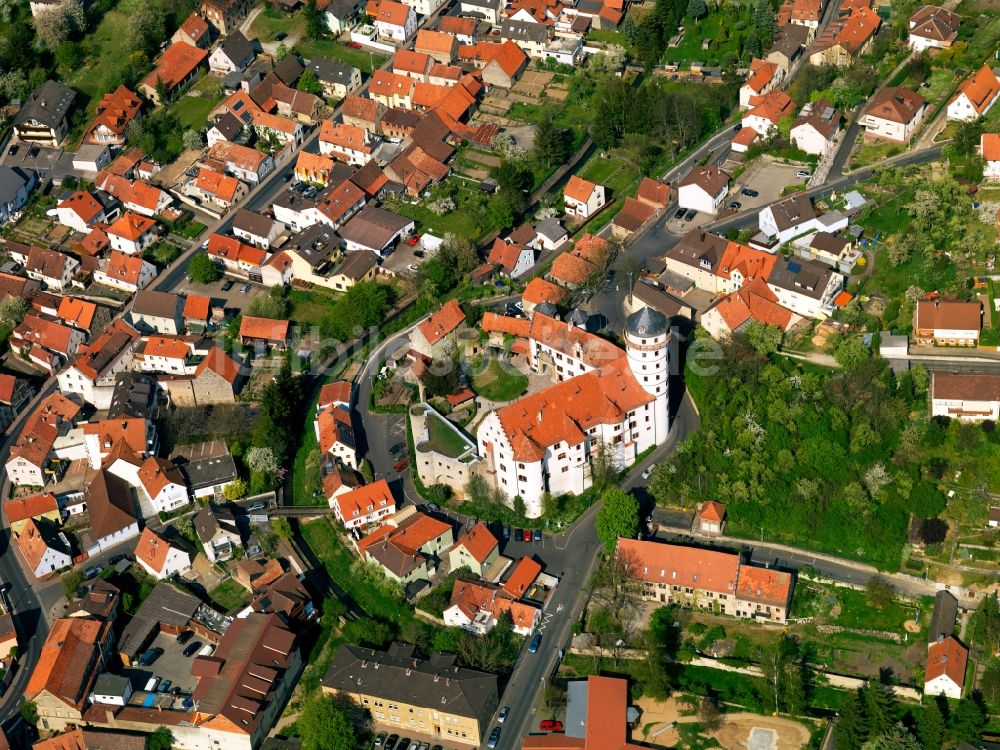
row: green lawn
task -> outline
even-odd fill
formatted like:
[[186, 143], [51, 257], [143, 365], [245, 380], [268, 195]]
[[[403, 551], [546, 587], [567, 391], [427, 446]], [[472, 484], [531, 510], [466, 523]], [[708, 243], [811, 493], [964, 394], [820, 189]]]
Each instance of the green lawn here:
[[268, 7], [257, 16], [251, 25], [247, 36], [252, 39], [256, 38], [263, 42], [271, 42], [276, 41], [276, 36], [280, 33], [285, 33], [288, 37], [302, 32], [305, 28], [305, 18], [303, 13], [288, 14]]
[[888, 158], [902, 153], [906, 148], [905, 144], [879, 140], [869, 142], [862, 140], [856, 147], [851, 155], [850, 168], [855, 169], [881, 162]]
[[405, 602], [359, 579], [351, 574], [351, 568], [356, 558], [344, 545], [337, 535], [329, 519], [323, 518], [300, 525], [301, 534], [318, 559], [322, 561], [334, 583], [372, 617], [398, 624], [411, 620], [413, 616]]
[[249, 593], [239, 584], [234, 579], [229, 579], [221, 584], [209, 593], [209, 597], [214, 605], [224, 612], [228, 612], [244, 605], [249, 600]]
[[495, 402], [505, 402], [516, 398], [526, 391], [528, 384], [528, 378], [514, 369], [512, 365], [502, 364], [498, 359], [493, 359], [485, 370], [477, 374], [473, 380], [473, 389], [481, 396]]
[[[741, 20], [746, 23], [750, 14], [748, 5], [745, 10], [737, 11], [734, 6], [727, 5], [721, 10], [710, 13], [699, 21], [685, 19], [682, 23], [685, 28], [684, 36], [677, 47], [665, 49], [662, 61], [676, 63], [686, 67], [693, 61], [699, 61], [711, 65], [717, 65], [727, 52], [739, 53], [739, 34], [734, 34], [735, 27]], [[707, 50], [702, 49], [702, 42], [707, 39], [713, 40]], [[725, 41], [719, 41], [720, 29], [725, 28]]]
[[[487, 230], [479, 228], [484, 216], [481, 205], [475, 203], [471, 191], [461, 189], [456, 200], [456, 209], [446, 214], [440, 216], [432, 212], [420, 203], [415, 205], [407, 202], [403, 202], [391, 197], [386, 200], [386, 207], [400, 214], [416, 220], [420, 232], [428, 232], [439, 237], [449, 233], [477, 241]], [[451, 176], [448, 180], [460, 180], [461, 178]]]
[[219, 101], [218, 99], [192, 95], [189, 94], [178, 99], [171, 107], [173, 113], [177, 118], [183, 129], [190, 129], [199, 131], [205, 128], [209, 114]]
[[468, 442], [458, 435], [444, 423], [443, 419], [430, 414], [427, 423], [429, 442], [434, 450], [452, 458], [456, 458], [465, 452], [469, 447]]
[[370, 73], [381, 66], [385, 61], [385, 57], [380, 55], [362, 50], [352, 49], [343, 43], [327, 40], [314, 40], [302, 38], [295, 45], [294, 50], [307, 59], [314, 57], [321, 57], [341, 61], [358, 68], [365, 73]]
[[84, 39], [83, 46], [85, 50], [93, 50], [87, 56], [83, 64], [73, 71], [60, 71], [64, 83], [84, 93], [91, 100], [89, 110], [93, 112], [101, 96], [107, 90], [106, 81], [111, 73], [124, 67], [129, 55], [129, 50], [123, 41], [127, 36], [129, 17], [134, 8], [139, 3], [135, 0], [120, 3], [118, 7], [104, 14], [95, 30]]
[[301, 325], [318, 325], [323, 316], [329, 313], [331, 307], [336, 299], [335, 295], [322, 291], [302, 290], [296, 289], [291, 291], [289, 295], [292, 305], [292, 310], [290, 319]]

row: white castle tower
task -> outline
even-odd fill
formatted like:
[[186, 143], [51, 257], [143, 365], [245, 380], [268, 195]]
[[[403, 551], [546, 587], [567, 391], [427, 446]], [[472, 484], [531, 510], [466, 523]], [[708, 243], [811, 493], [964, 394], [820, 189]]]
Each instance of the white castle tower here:
[[645, 390], [656, 398], [654, 406], [655, 442], [658, 446], [666, 440], [669, 429], [669, 374], [670, 370], [669, 353], [670, 333], [668, 317], [650, 307], [644, 307], [627, 318], [624, 333], [628, 364], [637, 381]]

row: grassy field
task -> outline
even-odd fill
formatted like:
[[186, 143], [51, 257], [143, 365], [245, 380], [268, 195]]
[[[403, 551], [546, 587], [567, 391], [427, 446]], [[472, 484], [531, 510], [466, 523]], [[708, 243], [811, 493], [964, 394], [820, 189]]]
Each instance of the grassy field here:
[[639, 176], [639, 171], [635, 164], [613, 153], [607, 158], [602, 158], [599, 152], [595, 152], [581, 167], [578, 171], [580, 177], [605, 186], [617, 197], [618, 193], [632, 185]]
[[184, 129], [202, 130], [206, 126], [209, 113], [216, 105], [220, 99], [193, 95], [189, 94], [178, 99], [170, 108]]
[[467, 441], [464, 440], [445, 424], [443, 419], [431, 415], [427, 421], [429, 442], [434, 450], [445, 455], [456, 458], [468, 449]]
[[224, 612], [228, 612], [242, 606], [247, 602], [249, 595], [247, 591], [233, 579], [229, 579], [221, 584], [208, 594], [213, 604]]
[[130, 14], [139, 4], [139, 0], [126, 0], [104, 15], [95, 30], [88, 35], [83, 46], [85, 50], [93, 50], [86, 57], [84, 64], [74, 71], [60, 71], [64, 83], [84, 93], [90, 101], [89, 111], [93, 112], [101, 96], [105, 90], [105, 82], [111, 72], [125, 67], [129, 52], [123, 41], [127, 36], [128, 23]]
[[294, 49], [305, 58], [320, 57], [341, 61], [357, 68], [366, 73], [370, 73], [382, 65], [386, 57], [363, 50], [352, 49], [343, 43], [326, 40], [312, 40], [303, 38], [296, 42]]
[[[456, 209], [446, 214], [440, 216], [432, 212], [420, 203], [415, 205], [392, 198], [386, 199], [386, 207], [402, 215], [412, 218], [418, 222], [418, 231], [428, 232], [441, 238], [446, 232], [477, 241], [483, 233], [478, 222], [482, 220], [481, 205], [475, 202], [472, 189], [459, 191]], [[460, 178], [453, 176], [449, 180], [459, 180]]]
[[[699, 21], [684, 20], [685, 33], [677, 47], [667, 48], [661, 61], [669, 63], [676, 63], [687, 68], [692, 61], [700, 61], [709, 64], [717, 64], [727, 52], [739, 53], [739, 38], [733, 31], [741, 15], [746, 16], [747, 12], [739, 13], [734, 11], [733, 6], [726, 6], [724, 10], [713, 12]], [[724, 26], [726, 30], [725, 41], [719, 43], [720, 31]], [[705, 39], [711, 40], [708, 49], [702, 49], [702, 44]]]
[[869, 142], [862, 139], [851, 154], [850, 169], [856, 169], [883, 161], [887, 158], [902, 153], [906, 148], [905, 144], [879, 140]]
[[293, 36], [302, 33], [306, 26], [304, 13], [287, 14], [268, 7], [254, 19], [247, 35], [251, 39], [256, 38], [263, 42], [275, 42], [278, 34], [283, 33], [287, 36]]
[[317, 290], [313, 291], [294, 289], [288, 294], [292, 304], [292, 310], [290, 319], [301, 325], [317, 325], [323, 317], [328, 313], [336, 298], [333, 294]]
[[502, 365], [499, 360], [493, 359], [483, 372], [477, 374], [473, 380], [473, 389], [480, 395], [492, 401], [499, 402], [509, 401], [521, 395], [527, 388], [529, 379], [509, 366]]

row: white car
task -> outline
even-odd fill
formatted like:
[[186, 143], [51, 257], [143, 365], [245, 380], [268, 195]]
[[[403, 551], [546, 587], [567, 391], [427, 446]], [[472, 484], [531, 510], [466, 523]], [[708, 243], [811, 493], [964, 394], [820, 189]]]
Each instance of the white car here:
[[648, 480], [651, 476], [657, 465], [654, 463], [649, 466], [642, 472], [641, 476], [643, 480]]
[[413, 272], [417, 272], [419, 270], [419, 266], [416, 264], [409, 264], [407, 267], [409, 271]]
[[505, 706], [500, 709], [497, 719], [498, 723], [503, 723], [509, 713], [509, 707]]
[[801, 170], [796, 173], [797, 177], [801, 179], [807, 179], [811, 177], [811, 173], [806, 170]]

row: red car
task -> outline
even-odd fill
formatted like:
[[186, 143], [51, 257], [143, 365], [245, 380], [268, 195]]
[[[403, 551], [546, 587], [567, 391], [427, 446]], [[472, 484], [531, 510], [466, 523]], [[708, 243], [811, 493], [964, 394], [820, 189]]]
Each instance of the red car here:
[[417, 234], [408, 238], [406, 241], [409, 246], [416, 246], [418, 243], [422, 235], [421, 234]]
[[561, 721], [551, 719], [540, 721], [540, 729], [544, 731], [554, 731], [552, 732], [562, 731], [563, 725]]
[[401, 472], [406, 469], [409, 465], [409, 458], [404, 458], [395, 463], [394, 468], [395, 472]]
[[353, 49], [361, 49], [362, 45], [360, 43], [353, 41], [349, 41], [348, 43], [347, 41], [347, 46]]
[[531, 542], [533, 537], [533, 533], [531, 529], [524, 529], [522, 538], [524, 542]]

